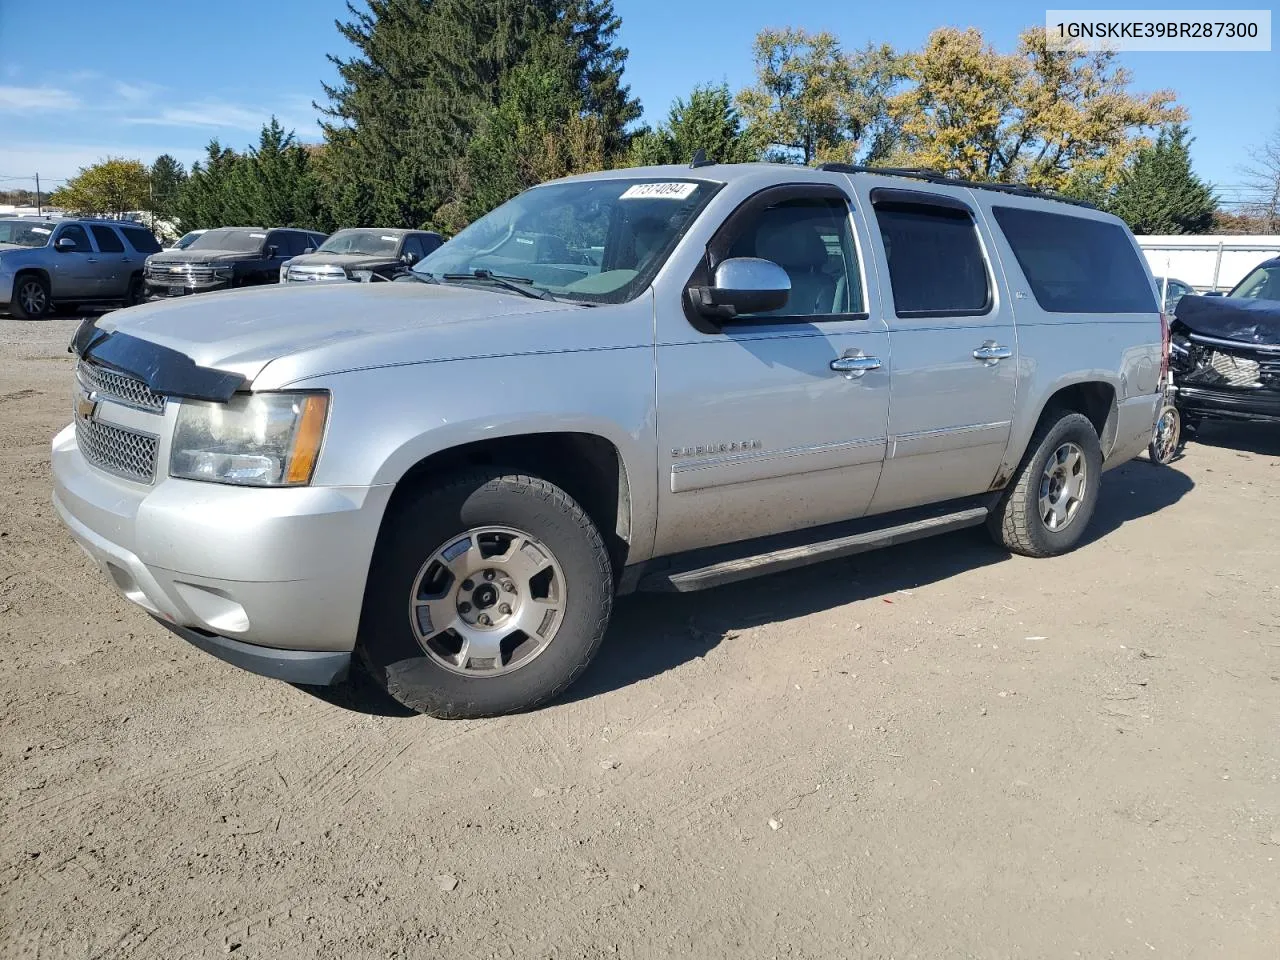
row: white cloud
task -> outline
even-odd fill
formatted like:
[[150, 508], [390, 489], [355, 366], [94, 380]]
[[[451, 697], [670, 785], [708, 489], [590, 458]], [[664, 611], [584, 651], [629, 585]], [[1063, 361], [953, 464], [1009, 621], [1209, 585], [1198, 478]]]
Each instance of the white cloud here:
[[126, 123], [156, 126], [225, 128], [255, 132], [275, 114], [286, 129], [296, 129], [303, 137], [314, 133], [316, 121], [314, 117], [299, 121], [285, 116], [267, 107], [250, 107], [218, 101], [207, 101], [198, 103], [166, 108], [153, 115], [128, 117]]
[[120, 81], [116, 81], [113, 85], [114, 91], [119, 98], [130, 103], [140, 103], [150, 99], [156, 88], [153, 84], [132, 84]]
[[34, 87], [0, 86], [0, 112], [26, 112], [70, 110], [80, 107], [80, 100], [68, 91], [47, 87]]
[[[110, 156], [139, 160], [148, 166], [160, 153], [169, 153], [189, 168], [192, 162], [204, 158], [204, 150], [196, 148], [175, 148], [166, 144], [148, 145], [110, 143], [50, 144], [0, 142], [0, 171], [17, 176], [27, 171], [40, 173], [43, 188], [47, 190], [76, 175], [82, 167], [90, 166]], [[34, 188], [34, 179], [29, 183], [11, 183], [9, 187]]]

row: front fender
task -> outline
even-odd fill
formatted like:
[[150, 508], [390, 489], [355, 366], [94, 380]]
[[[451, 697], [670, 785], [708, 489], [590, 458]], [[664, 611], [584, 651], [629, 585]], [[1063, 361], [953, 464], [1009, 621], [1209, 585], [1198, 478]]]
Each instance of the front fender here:
[[332, 397], [329, 421], [313, 484], [341, 486], [393, 485], [424, 458], [473, 442], [544, 433], [583, 433], [602, 437], [617, 449], [629, 481], [632, 511], [632, 544], [643, 552], [652, 541], [656, 502], [656, 424], [651, 347], [636, 347], [418, 363], [336, 374], [295, 382], [293, 388], [328, 388]]

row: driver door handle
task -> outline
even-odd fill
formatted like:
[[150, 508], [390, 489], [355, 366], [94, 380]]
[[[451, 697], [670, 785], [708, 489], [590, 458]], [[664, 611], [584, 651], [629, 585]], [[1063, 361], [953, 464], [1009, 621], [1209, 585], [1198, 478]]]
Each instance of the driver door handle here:
[[869, 371], [882, 368], [882, 362], [879, 358], [868, 356], [845, 356], [830, 361], [830, 367], [832, 371], [844, 374], [847, 379], [852, 379], [864, 376]]
[[1012, 355], [1012, 349], [998, 344], [993, 341], [987, 341], [979, 348], [973, 351], [973, 358], [992, 365], [1002, 359], [1009, 359]]
[[98, 259], [94, 257], [88, 257], [85, 262], [90, 263], [97, 263]]

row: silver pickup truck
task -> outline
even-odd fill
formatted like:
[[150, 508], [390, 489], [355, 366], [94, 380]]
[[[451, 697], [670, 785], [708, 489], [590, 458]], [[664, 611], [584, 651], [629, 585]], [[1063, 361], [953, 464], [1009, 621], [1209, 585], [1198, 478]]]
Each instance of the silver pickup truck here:
[[80, 387], [71, 424], [53, 440], [54, 503], [67, 528], [126, 596], [187, 641], [238, 666], [299, 684], [339, 682], [356, 654], [372, 677], [404, 705], [443, 717], [479, 716], [528, 708], [558, 694], [583, 671], [602, 640], [616, 594], [638, 589], [688, 591], [981, 523], [1009, 550], [1042, 558], [1074, 548], [1092, 518], [1103, 471], [1147, 449], [1167, 351], [1155, 288], [1132, 236], [1119, 219], [1016, 187], [986, 188], [916, 171], [697, 164], [604, 172], [536, 186], [477, 221], [394, 282], [261, 288], [131, 308], [82, 324], [73, 341]]

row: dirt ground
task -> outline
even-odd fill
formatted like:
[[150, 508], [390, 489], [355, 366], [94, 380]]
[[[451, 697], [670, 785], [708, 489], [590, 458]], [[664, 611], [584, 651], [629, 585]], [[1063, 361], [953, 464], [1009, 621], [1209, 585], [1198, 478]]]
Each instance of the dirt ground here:
[[1280, 432], [1216, 429], [1168, 469], [1137, 461], [1107, 475], [1091, 542], [1070, 556], [1042, 562], [1007, 556], [973, 531], [703, 594], [623, 600], [597, 662], [564, 701], [529, 715], [466, 723], [407, 716], [363, 684], [321, 696], [237, 670], [182, 643], [118, 597], [62, 531], [49, 504], [48, 438], [69, 419], [72, 319], [24, 324], [0, 318], [0, 956], [7, 958], [383, 957], [1276, 958], [1280, 948]]

